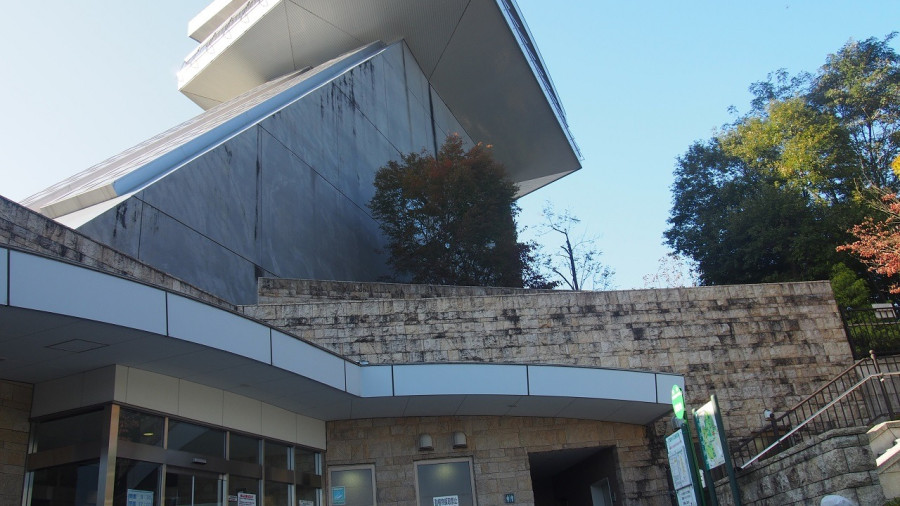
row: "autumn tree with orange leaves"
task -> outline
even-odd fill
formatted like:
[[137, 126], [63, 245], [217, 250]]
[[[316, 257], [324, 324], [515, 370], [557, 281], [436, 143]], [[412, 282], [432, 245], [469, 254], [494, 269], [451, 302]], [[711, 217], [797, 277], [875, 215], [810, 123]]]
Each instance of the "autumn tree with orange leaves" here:
[[388, 263], [394, 271], [394, 280], [418, 283], [448, 285], [552, 288], [555, 283], [549, 282], [538, 272], [535, 245], [518, 242], [515, 218], [519, 208], [515, 205], [516, 185], [507, 179], [504, 167], [493, 158], [490, 147], [479, 143], [466, 152], [460, 136], [450, 135], [435, 156], [424, 152], [407, 154], [379, 169], [375, 178], [375, 193], [368, 205], [387, 239]]
[[[897, 193], [885, 190], [878, 190], [879, 198], [873, 199], [871, 203], [877, 213], [876, 217], [868, 217], [861, 223], [854, 226], [849, 232], [858, 239], [851, 243], [837, 247], [837, 251], [849, 251], [855, 255], [874, 273], [890, 278], [895, 278], [900, 271], [900, 200]], [[889, 288], [891, 294], [900, 294], [900, 281], [894, 280]]]

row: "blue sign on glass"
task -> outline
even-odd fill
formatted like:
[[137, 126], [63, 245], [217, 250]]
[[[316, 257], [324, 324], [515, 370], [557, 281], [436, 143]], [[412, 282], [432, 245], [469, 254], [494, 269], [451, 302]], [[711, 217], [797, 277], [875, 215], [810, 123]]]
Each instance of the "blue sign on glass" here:
[[336, 506], [345, 505], [346, 501], [345, 487], [340, 486], [338, 487], [332, 487], [332, 504]]

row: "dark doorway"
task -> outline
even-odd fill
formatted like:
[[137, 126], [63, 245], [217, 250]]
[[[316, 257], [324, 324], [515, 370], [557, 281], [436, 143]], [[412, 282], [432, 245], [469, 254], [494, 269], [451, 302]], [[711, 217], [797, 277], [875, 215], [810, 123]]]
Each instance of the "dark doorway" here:
[[618, 503], [619, 489], [616, 470], [615, 451], [613, 447], [601, 448], [596, 447], [532, 453], [528, 454], [536, 506], [611, 506]]

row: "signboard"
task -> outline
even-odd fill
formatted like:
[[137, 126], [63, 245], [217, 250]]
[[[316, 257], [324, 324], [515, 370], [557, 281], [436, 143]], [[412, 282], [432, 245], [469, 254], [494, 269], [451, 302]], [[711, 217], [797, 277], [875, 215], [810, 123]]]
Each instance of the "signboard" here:
[[131, 489], [127, 489], [127, 506], [154, 506], [153, 495], [154, 497], [154, 492], [150, 491]]
[[433, 497], [433, 506], [459, 506], [459, 498], [456, 494], [452, 496]]
[[683, 392], [681, 388], [677, 385], [673, 385], [671, 394], [672, 398], [672, 403], [674, 412], [676, 417], [682, 420], [684, 420], [685, 407], [684, 403]]
[[713, 469], [721, 465], [725, 464], [725, 453], [722, 446], [722, 439], [721, 428], [718, 426], [716, 418], [716, 407], [714, 402], [711, 401], [694, 411], [695, 423], [697, 424], [701, 446], [704, 455], [709, 469]]
[[346, 498], [345, 487], [341, 486], [336, 486], [331, 489], [332, 494], [332, 498], [331, 503], [335, 506], [341, 506], [346, 504]]
[[692, 487], [689, 487], [678, 490], [676, 493], [679, 506], [698, 506], [694, 492]]
[[257, 506], [257, 498], [256, 494], [245, 493], [240, 491], [237, 495], [237, 506]]
[[692, 477], [691, 463], [684, 440], [684, 433], [681, 429], [666, 438], [671, 475], [678, 499], [679, 506], [697, 506]]

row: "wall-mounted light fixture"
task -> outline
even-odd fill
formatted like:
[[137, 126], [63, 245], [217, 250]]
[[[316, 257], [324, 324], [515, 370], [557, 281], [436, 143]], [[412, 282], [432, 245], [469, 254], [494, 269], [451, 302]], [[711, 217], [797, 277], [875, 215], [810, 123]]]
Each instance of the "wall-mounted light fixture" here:
[[452, 434], [452, 438], [451, 440], [452, 444], [452, 448], [455, 449], [467, 448], [467, 438], [464, 432], [458, 431]]
[[420, 434], [418, 440], [418, 447], [419, 451], [433, 451], [434, 449], [432, 437], [428, 434]]

